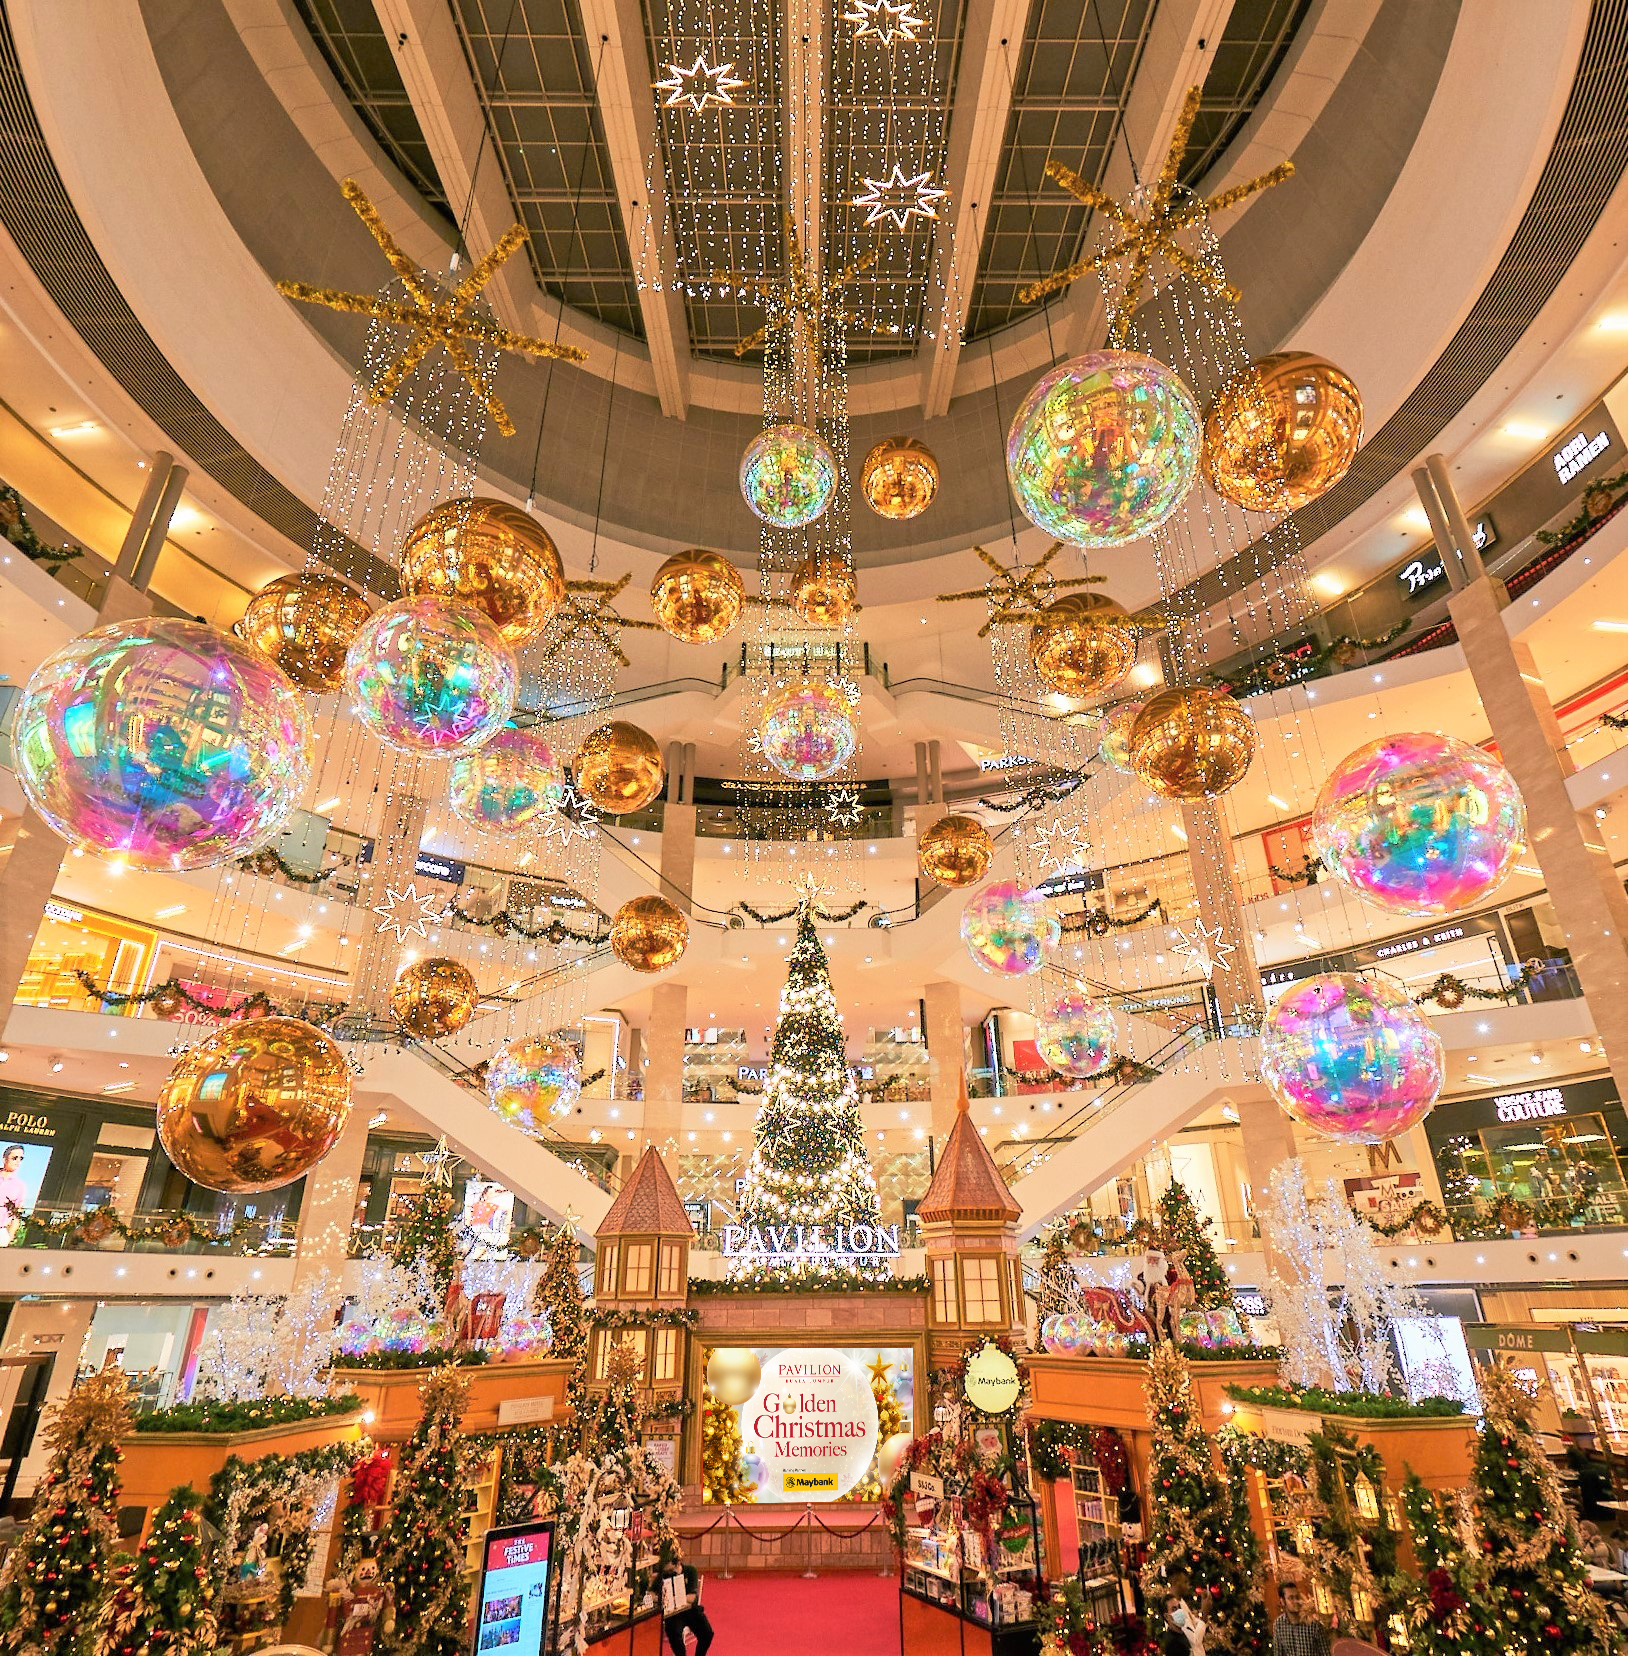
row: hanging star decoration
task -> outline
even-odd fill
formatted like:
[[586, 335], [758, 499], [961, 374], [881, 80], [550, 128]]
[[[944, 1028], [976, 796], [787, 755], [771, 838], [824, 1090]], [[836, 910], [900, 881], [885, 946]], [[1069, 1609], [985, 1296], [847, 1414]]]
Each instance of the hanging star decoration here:
[[442, 1134], [432, 1150], [417, 1153], [426, 1183], [432, 1187], [450, 1187], [452, 1182], [450, 1166], [457, 1158], [448, 1148], [446, 1137]]
[[1229, 955], [1237, 949], [1237, 944], [1222, 941], [1222, 927], [1218, 924], [1212, 928], [1206, 926], [1201, 919], [1196, 919], [1191, 933], [1179, 928], [1173, 928], [1173, 950], [1180, 956], [1191, 961], [1208, 981], [1217, 969], [1231, 971]]
[[1081, 870], [1091, 846], [1080, 825], [1059, 818], [1038, 828], [1031, 839], [1031, 847], [1041, 868], [1059, 874]]
[[970, 548], [993, 573], [981, 588], [938, 595], [937, 602], [987, 601], [990, 616], [976, 636], [986, 637], [995, 626], [1029, 623], [1062, 590], [1101, 583], [1105, 577], [1087, 576], [1058, 579], [1049, 566], [1066, 544], [1058, 540], [1036, 562], [1028, 566], [1018, 563], [1009, 569], [980, 545]]
[[829, 821], [840, 826], [855, 826], [860, 822], [862, 815], [862, 805], [859, 789], [842, 785], [828, 791], [825, 802], [825, 814]]
[[910, 0], [852, 0], [852, 4], [841, 14], [842, 20], [855, 24], [854, 35], [855, 40], [871, 38], [887, 49], [899, 42], [914, 43], [929, 21], [916, 12]]
[[743, 295], [757, 299], [770, 314], [767, 324], [734, 346], [734, 355], [738, 358], [765, 344], [771, 329], [789, 327], [799, 319], [806, 325], [817, 347], [828, 324], [851, 320], [839, 299], [847, 287], [879, 258], [879, 249], [868, 250], [827, 282], [820, 275], [814, 260], [805, 255], [790, 212], [782, 214], [782, 235], [786, 277], [776, 280], [727, 272], [713, 272], [713, 282], [739, 289]]
[[347, 178], [340, 188], [378, 245], [408, 294], [405, 301], [373, 295], [358, 294], [296, 281], [278, 281], [277, 290], [291, 299], [400, 326], [410, 332], [408, 343], [366, 390], [371, 402], [386, 403], [437, 345], [485, 405], [502, 435], [513, 436], [516, 430], [504, 405], [469, 349], [471, 345], [492, 350], [580, 363], [587, 359], [584, 350], [515, 333], [471, 313], [471, 308], [501, 266], [524, 244], [529, 233], [516, 223], [450, 292], [404, 254], [360, 185]]
[[927, 171], [907, 177], [899, 163], [895, 162], [889, 176], [884, 179], [863, 178], [864, 192], [851, 199], [854, 207], [867, 209], [866, 225], [874, 225], [888, 218], [899, 231], [907, 230], [912, 219], [937, 220], [938, 204], [947, 198], [948, 192], [931, 184], [931, 172]]
[[427, 938], [429, 925], [444, 919], [444, 911], [438, 907], [436, 898], [431, 894], [419, 894], [414, 881], [399, 890], [387, 886], [384, 902], [372, 907], [372, 912], [383, 917], [375, 933], [393, 932], [398, 945], [411, 933]]
[[735, 102], [734, 93], [744, 89], [747, 83], [733, 76], [733, 63], [722, 63], [714, 67], [707, 64], [699, 53], [689, 69], [669, 63], [667, 77], [654, 83], [654, 89], [665, 92], [664, 104], [668, 107], [686, 106], [697, 115], [712, 107], [733, 107]]
[[593, 802], [569, 783], [565, 783], [555, 792], [551, 805], [544, 817], [544, 837], [558, 841], [563, 849], [571, 844], [574, 838], [592, 839], [598, 828], [598, 812]]
[[1183, 190], [1178, 200], [1178, 178], [1200, 102], [1200, 88], [1192, 87], [1185, 98], [1161, 170], [1143, 202], [1145, 216], [1136, 216], [1137, 201], [1123, 204], [1058, 161], [1047, 161], [1046, 174], [1084, 205], [1105, 214], [1116, 225], [1120, 239], [1019, 292], [1019, 301], [1026, 304], [1041, 300], [1128, 255], [1129, 269], [1109, 307], [1109, 343], [1122, 347], [1128, 340], [1132, 316], [1156, 258], [1220, 297], [1237, 304], [1241, 296], [1216, 267], [1185, 250], [1176, 239], [1181, 232], [1291, 177], [1295, 165], [1285, 160], [1261, 176], [1206, 199]]
[[631, 578], [630, 571], [614, 582], [589, 579], [567, 581], [565, 599], [552, 620], [547, 640], [550, 653], [556, 653], [580, 636], [596, 642], [622, 666], [631, 664], [616, 635], [620, 629], [660, 631], [659, 623], [621, 616], [614, 609], [614, 601], [627, 586]]

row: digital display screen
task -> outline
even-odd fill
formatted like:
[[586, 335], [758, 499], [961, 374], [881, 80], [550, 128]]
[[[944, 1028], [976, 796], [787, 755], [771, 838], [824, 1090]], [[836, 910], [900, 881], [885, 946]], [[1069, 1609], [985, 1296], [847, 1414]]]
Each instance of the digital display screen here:
[[485, 1538], [474, 1645], [476, 1656], [499, 1651], [505, 1656], [540, 1656], [548, 1625], [554, 1523], [538, 1522], [490, 1531]]

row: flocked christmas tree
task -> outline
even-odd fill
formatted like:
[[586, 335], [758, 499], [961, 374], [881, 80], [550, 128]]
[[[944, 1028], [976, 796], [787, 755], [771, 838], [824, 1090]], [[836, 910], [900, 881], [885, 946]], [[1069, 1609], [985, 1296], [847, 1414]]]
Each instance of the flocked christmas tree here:
[[842, 1023], [830, 982], [827, 959], [815, 929], [811, 897], [802, 903], [771, 1049], [771, 1067], [756, 1125], [756, 1141], [746, 1172], [739, 1216], [746, 1239], [730, 1270], [738, 1280], [880, 1278], [888, 1272], [874, 1250], [880, 1210], [874, 1174], [864, 1149], [858, 1094], [847, 1064]]
[[57, 1408], [43, 1435], [51, 1460], [36, 1492], [30, 1516], [0, 1569], [0, 1650], [27, 1656], [71, 1656], [91, 1646], [94, 1617], [117, 1540], [120, 1441], [132, 1429], [128, 1384], [121, 1370], [111, 1368], [82, 1381]]
[[1189, 1193], [1179, 1180], [1172, 1180], [1158, 1201], [1162, 1246], [1166, 1254], [1183, 1251], [1185, 1269], [1194, 1286], [1197, 1306], [1203, 1310], [1234, 1306], [1232, 1289], [1207, 1234], [1209, 1222], [1199, 1216]]
[[738, 1409], [721, 1401], [708, 1388], [703, 1397], [702, 1432], [702, 1501], [727, 1505], [755, 1500], [756, 1484], [746, 1477], [742, 1461], [743, 1438], [740, 1430]]
[[406, 1656], [460, 1656], [464, 1652], [469, 1580], [464, 1571], [467, 1536], [464, 1489], [470, 1456], [457, 1431], [468, 1397], [468, 1380], [452, 1365], [433, 1370], [420, 1385], [421, 1415], [413, 1436], [404, 1449], [391, 1495], [391, 1514], [384, 1530], [379, 1553], [380, 1576], [387, 1593], [387, 1630], [380, 1649]]
[[136, 1560], [119, 1571], [102, 1609], [97, 1647], [102, 1656], [206, 1656], [218, 1648], [216, 1621], [210, 1605], [210, 1584], [204, 1562], [202, 1535], [202, 1497], [191, 1486], [175, 1489], [158, 1510]]
[[1210, 1656], [1253, 1656], [1270, 1648], [1270, 1633], [1257, 1581], [1260, 1562], [1246, 1507], [1235, 1501], [1233, 1485], [1217, 1468], [1215, 1454], [1198, 1415], [1187, 1365], [1172, 1343], [1154, 1345], [1147, 1383], [1148, 1414], [1155, 1434], [1151, 1470], [1152, 1520], [1142, 1587], [1155, 1603], [1168, 1593], [1182, 1594], [1208, 1626], [1205, 1643]]

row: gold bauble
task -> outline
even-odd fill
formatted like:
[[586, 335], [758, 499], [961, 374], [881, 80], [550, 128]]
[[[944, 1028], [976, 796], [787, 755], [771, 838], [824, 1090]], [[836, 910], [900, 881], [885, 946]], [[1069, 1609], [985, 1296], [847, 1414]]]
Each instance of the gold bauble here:
[[566, 586], [562, 560], [548, 531], [525, 511], [502, 501], [481, 497], [460, 497], [439, 505], [409, 529], [399, 560], [402, 597], [439, 596], [456, 599], [486, 614], [514, 649], [541, 636], [565, 597]]
[[939, 488], [940, 475], [937, 460], [922, 443], [911, 437], [891, 437], [875, 445], [866, 455], [860, 471], [861, 493], [872, 510], [882, 517], [894, 520], [908, 520], [917, 517], [931, 505]]
[[462, 964], [450, 958], [435, 957], [410, 964], [400, 972], [391, 991], [390, 1009], [400, 1026], [421, 1039], [435, 1039], [461, 1030], [472, 1018], [479, 995], [475, 978]]
[[1091, 698], [1105, 694], [1118, 684], [1136, 662], [1140, 636], [1121, 605], [1101, 594], [1069, 593], [1044, 606], [1036, 615], [1030, 629], [1030, 658], [1039, 677], [1050, 689], [1072, 697]]
[[761, 1363], [755, 1352], [744, 1348], [716, 1348], [709, 1354], [706, 1369], [706, 1383], [718, 1401], [727, 1405], [738, 1406], [751, 1398], [761, 1381]]
[[800, 564], [794, 576], [791, 597], [792, 608], [806, 622], [813, 626], [836, 627], [844, 625], [854, 614], [857, 594], [856, 575], [851, 563], [840, 555], [813, 553]]
[[1131, 727], [1128, 752], [1133, 773], [1157, 794], [1172, 800], [1195, 800], [1222, 795], [1245, 776], [1258, 746], [1257, 728], [1240, 704], [1223, 691], [1203, 686], [1170, 688], [1150, 698]]
[[698, 644], [713, 642], [727, 634], [739, 618], [744, 599], [743, 584], [738, 571], [719, 553], [693, 548], [668, 559], [658, 571], [651, 587], [651, 600], [656, 620], [667, 633], [685, 643]]
[[242, 640], [279, 667], [299, 688], [319, 692], [336, 690], [343, 682], [346, 657], [350, 644], [371, 613], [364, 595], [344, 581], [320, 572], [309, 571], [277, 578], [250, 599], [238, 628]]
[[602, 814], [623, 815], [638, 811], [651, 802], [661, 790], [664, 782], [664, 765], [656, 740], [640, 728], [624, 721], [613, 721], [592, 732], [584, 741], [573, 762], [577, 788]]
[[185, 1177], [204, 1187], [232, 1194], [251, 1194], [280, 1188], [309, 1172], [334, 1145], [345, 1125], [351, 1102], [351, 1076], [343, 1052], [324, 1031], [297, 1019], [275, 1016], [238, 1020], [221, 1026], [178, 1059], [160, 1092], [156, 1109], [158, 1136], [170, 1160]]
[[1202, 460], [1204, 477], [1212, 490], [1249, 511], [1289, 512], [1321, 497], [1346, 474], [1360, 446], [1363, 432], [1363, 402], [1354, 381], [1332, 364], [1307, 352], [1283, 352], [1255, 360], [1219, 397], [1206, 416]]
[[993, 855], [993, 842], [986, 828], [976, 819], [966, 815], [950, 814], [941, 818], [920, 835], [918, 846], [918, 861], [921, 872], [947, 887], [962, 887], [976, 883], [984, 877]]
[[651, 895], [631, 899], [618, 909], [613, 920], [610, 941], [617, 959], [638, 972], [657, 972], [676, 963], [684, 953], [689, 935], [688, 921], [684, 913], [663, 897]]

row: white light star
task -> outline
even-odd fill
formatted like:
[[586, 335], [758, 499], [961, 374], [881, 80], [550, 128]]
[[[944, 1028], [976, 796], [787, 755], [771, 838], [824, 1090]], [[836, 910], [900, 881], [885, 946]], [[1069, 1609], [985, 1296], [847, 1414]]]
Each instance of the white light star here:
[[544, 819], [544, 837], [557, 839], [562, 847], [569, 846], [574, 837], [591, 838], [597, 832], [598, 814], [593, 802], [569, 784], [565, 784], [557, 792], [552, 805]]
[[403, 942], [409, 933], [427, 938], [429, 925], [441, 921], [444, 915], [432, 894], [419, 895], [414, 881], [400, 890], [387, 886], [384, 902], [373, 907], [372, 912], [383, 917], [375, 933], [393, 932], [397, 943]]
[[1231, 971], [1228, 957], [1237, 948], [1236, 944], [1222, 941], [1222, 928], [1218, 923], [1213, 929], [1205, 926], [1202, 920], [1196, 920], [1192, 934], [1178, 928], [1173, 928], [1174, 952], [1191, 961], [1208, 981], [1216, 969]]
[[915, 12], [910, 0], [858, 0], [854, 0], [848, 9], [842, 13], [842, 19], [855, 24], [855, 38], [874, 37], [883, 47], [890, 47], [899, 41], [914, 42], [919, 31], [927, 27], [927, 19]]
[[655, 89], [666, 93], [665, 106], [672, 107], [686, 104], [694, 113], [700, 113], [711, 107], [734, 106], [733, 94], [746, 86], [745, 82], [734, 77], [732, 63], [722, 63], [715, 67], [708, 65], [700, 55], [689, 69], [669, 63], [667, 78], [654, 83]]
[[1058, 819], [1037, 829], [1031, 840], [1031, 846], [1038, 862], [1042, 868], [1058, 874], [1079, 871], [1092, 845], [1079, 825]]
[[863, 178], [866, 193], [854, 197], [851, 205], [868, 209], [866, 224], [871, 225], [890, 218], [897, 229], [906, 230], [912, 217], [937, 220], [937, 204], [947, 197], [948, 192], [931, 185], [929, 170], [910, 177], [905, 176], [900, 165], [895, 161], [890, 175], [883, 179]]
[[456, 1158], [448, 1148], [446, 1138], [442, 1135], [432, 1151], [417, 1153], [428, 1185], [450, 1187], [452, 1180], [449, 1166]]
[[857, 825], [862, 817], [862, 806], [858, 789], [851, 787], [837, 787], [828, 792], [825, 804], [825, 814], [832, 823], [845, 826]]

